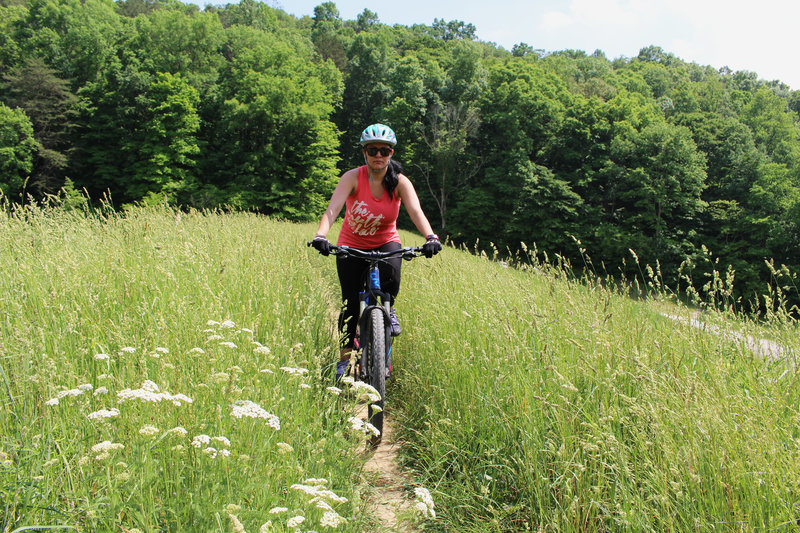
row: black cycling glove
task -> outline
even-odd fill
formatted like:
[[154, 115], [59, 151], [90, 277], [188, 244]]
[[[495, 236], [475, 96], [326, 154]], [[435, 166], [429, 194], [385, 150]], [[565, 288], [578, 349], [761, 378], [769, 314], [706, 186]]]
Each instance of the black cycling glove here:
[[328, 256], [330, 253], [330, 249], [331, 245], [329, 241], [325, 237], [317, 235], [311, 242], [310, 245], [314, 247], [318, 252], [324, 256]]
[[423, 253], [425, 257], [430, 258], [434, 255], [441, 251], [442, 247], [439, 238], [436, 234], [431, 234], [426, 237], [426, 242], [423, 246]]

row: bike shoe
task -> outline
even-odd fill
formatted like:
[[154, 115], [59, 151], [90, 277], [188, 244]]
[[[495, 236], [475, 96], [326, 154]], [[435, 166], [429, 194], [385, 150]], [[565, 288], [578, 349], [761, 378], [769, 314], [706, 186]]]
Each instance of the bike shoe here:
[[336, 367], [336, 381], [340, 381], [343, 377], [348, 374], [349, 368], [349, 360], [344, 360], [346, 361], [341, 361], [337, 362]]
[[395, 337], [401, 335], [401, 327], [394, 308], [391, 308], [389, 315], [391, 326], [391, 336]]

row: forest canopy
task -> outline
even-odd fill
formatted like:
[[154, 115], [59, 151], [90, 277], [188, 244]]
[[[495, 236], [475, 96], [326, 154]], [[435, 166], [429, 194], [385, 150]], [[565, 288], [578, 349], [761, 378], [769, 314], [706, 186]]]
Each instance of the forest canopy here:
[[431, 25], [389, 26], [367, 8], [353, 20], [343, 20], [334, 2], [320, 3], [313, 16], [299, 18], [255, 0], [200, 8], [174, 0], [0, 0], [0, 189], [7, 202], [37, 201], [67, 187], [116, 204], [167, 202], [187, 207], [245, 209], [295, 221], [319, 217], [342, 170], [361, 163], [356, 141], [365, 125], [379, 121], [393, 126], [400, 140], [395, 156], [404, 165], [436, 230], [454, 241], [512, 254], [521, 248], [559, 256], [601, 275], [635, 275], [646, 264], [660, 271], [663, 281], [675, 285], [688, 276], [712, 292], [726, 286], [726, 273], [735, 275], [735, 297], [747, 305], [770, 287], [797, 295], [795, 272], [800, 266], [800, 94], [779, 81], [762, 81], [756, 73], [689, 63], [656, 46], [646, 46], [636, 57], [608, 59], [602, 51], [544, 51], [522, 42], [509, 50], [477, 39], [473, 23], [435, 19]]

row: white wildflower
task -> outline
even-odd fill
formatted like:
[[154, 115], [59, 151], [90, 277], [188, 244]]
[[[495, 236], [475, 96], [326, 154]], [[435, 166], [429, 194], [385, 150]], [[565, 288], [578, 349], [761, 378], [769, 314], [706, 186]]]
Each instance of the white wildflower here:
[[221, 342], [220, 345], [231, 349], [235, 349], [238, 348], [236, 344], [232, 342], [227, 341], [225, 342]]
[[422, 487], [418, 487], [414, 489], [416, 500], [415, 507], [427, 518], [436, 519], [435, 508], [434, 502], [428, 490]]
[[269, 426], [277, 430], [280, 430], [280, 421], [278, 417], [266, 411], [257, 404], [248, 400], [238, 400], [232, 407], [232, 411], [231, 415], [236, 418], [248, 417], [251, 418], [260, 418], [266, 420]]
[[76, 388], [82, 391], [92, 391], [94, 387], [93, 386], [92, 384], [84, 384], [80, 385]]
[[190, 354], [194, 354], [199, 355], [205, 354], [205, 352], [202, 348], [196, 347], [189, 351]]
[[228, 514], [229, 518], [231, 522], [231, 528], [234, 533], [246, 533], [245, 529], [243, 525], [234, 514]]
[[268, 369], [263, 369], [258, 372], [262, 373], [269, 374], [274, 374], [274, 372], [272, 370]]
[[338, 396], [339, 395], [340, 395], [342, 391], [343, 390], [339, 388], [334, 386], [330, 386], [325, 389], [327, 390], [333, 394]]
[[110, 359], [110, 356], [107, 354], [103, 353], [99, 353], [94, 355], [94, 359], [99, 361], [108, 360]]
[[186, 436], [188, 433], [186, 429], [180, 426], [178, 426], [168, 430], [168, 433], [177, 435], [182, 436]]
[[357, 395], [360, 397], [366, 396], [370, 402], [377, 402], [381, 400], [381, 396], [375, 388], [368, 384], [364, 382], [359, 381], [357, 382], [353, 382], [351, 385]]
[[260, 355], [269, 355], [271, 352], [270, 348], [266, 346], [256, 346], [258, 347], [254, 348], [253, 352]]
[[211, 439], [211, 440], [217, 442], [218, 442], [227, 447], [230, 447], [231, 443], [229, 439], [223, 436], [216, 436]]
[[325, 512], [320, 520], [320, 525], [324, 527], [336, 528], [340, 525], [344, 523], [346, 520], [333, 510], [329, 510]]
[[305, 368], [282, 367], [280, 367], [280, 371], [281, 370], [292, 375], [301, 375], [305, 374], [309, 372], [309, 370]]
[[145, 436], [149, 437], [153, 437], [157, 435], [159, 433], [159, 429], [157, 427], [149, 425], [145, 425], [147, 426], [143, 426], [139, 431], [139, 434]]
[[268, 533], [272, 531], [273, 531], [273, 526], [271, 521], [268, 521], [261, 525], [259, 529], [259, 533]]
[[208, 320], [206, 324], [208, 326], [218, 326], [220, 323], [214, 320]]
[[303, 390], [306, 389], [311, 389], [311, 385], [310, 385], [306, 383], [302, 383], [299, 385], [299, 389]]
[[311, 496], [316, 496], [318, 488], [310, 486], [303, 484], [293, 484], [290, 488], [304, 493]]
[[380, 435], [380, 432], [375, 426], [368, 422], [366, 422], [357, 417], [351, 417], [347, 420], [351, 423], [351, 429], [357, 432], [371, 433], [376, 437]]
[[155, 351], [148, 354], [151, 358], [159, 359], [162, 355], [161, 353]]
[[278, 514], [283, 513], [288, 511], [288, 507], [273, 507], [273, 508], [269, 510], [269, 514]]
[[231, 320], [225, 320], [219, 325], [223, 328], [231, 329], [236, 327], [235, 323]]
[[108, 394], [108, 388], [104, 386], [100, 386], [94, 391], [93, 395], [96, 396]]
[[191, 446], [196, 448], [200, 448], [204, 445], [209, 445], [211, 440], [210, 436], [203, 434], [194, 437]]
[[246, 328], [242, 328], [241, 331], [249, 334], [253, 334], [254, 333], [252, 329]]
[[129, 354], [135, 353], [136, 349], [133, 347], [122, 347], [120, 351], [124, 353], [128, 353]]
[[322, 488], [318, 488], [315, 493], [316, 497], [322, 498], [335, 503], [347, 503], [348, 499], [345, 497], [339, 496], [332, 491], [327, 489]]
[[108, 440], [106, 440], [91, 447], [91, 451], [96, 454], [106, 453], [119, 450], [124, 449], [124, 445], [120, 443], [114, 443]]
[[212, 341], [222, 340], [224, 338], [220, 335], [216, 334], [212, 335], [210, 335], [207, 339], [207, 341], [211, 342]]
[[145, 402], [150, 402], [157, 403], [163, 401], [170, 401], [179, 406], [183, 403], [193, 403], [192, 399], [185, 395], [181, 394], [174, 395], [167, 392], [161, 392], [157, 384], [147, 379], [142, 385], [140, 389], [125, 389], [117, 393], [118, 403], [122, 403], [128, 400], [138, 399]]
[[109, 410], [103, 409], [91, 413], [86, 417], [92, 420], [101, 420], [114, 417], [119, 416], [120, 412], [117, 408], [113, 408]]
[[170, 353], [169, 352], [168, 348], [162, 347], [156, 347], [154, 350], [155, 352], [166, 355], [166, 354]]
[[301, 516], [297, 516], [290, 518], [287, 522], [287, 527], [292, 528], [299, 528], [301, 524], [305, 521], [305, 517]]
[[327, 503], [327, 502], [320, 498], [313, 498], [310, 503], [312, 503], [318, 508], [327, 511], [333, 511], [333, 509], [330, 504]]
[[55, 406], [59, 404], [59, 399], [57, 398], [53, 398], [45, 402], [45, 405], [50, 406]]
[[218, 451], [220, 457], [226, 458], [230, 456], [231, 454], [232, 453], [228, 450], [226, 449], [222, 449]]
[[206, 447], [208, 448], [203, 449], [203, 453], [210, 456], [212, 459], [216, 457], [218, 452], [215, 448], [211, 447]]

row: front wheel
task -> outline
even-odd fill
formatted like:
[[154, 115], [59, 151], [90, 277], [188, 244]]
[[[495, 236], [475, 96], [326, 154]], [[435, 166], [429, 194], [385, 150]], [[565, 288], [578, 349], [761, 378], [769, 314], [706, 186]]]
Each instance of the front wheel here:
[[383, 434], [385, 397], [386, 359], [386, 330], [384, 324], [385, 317], [382, 308], [373, 308], [370, 313], [369, 326], [371, 334], [369, 344], [365, 347], [369, 369], [368, 373], [370, 385], [375, 388], [380, 396], [380, 401], [370, 403], [368, 410], [368, 418], [370, 423], [379, 431], [380, 435], [370, 440], [374, 446], [379, 443]]

